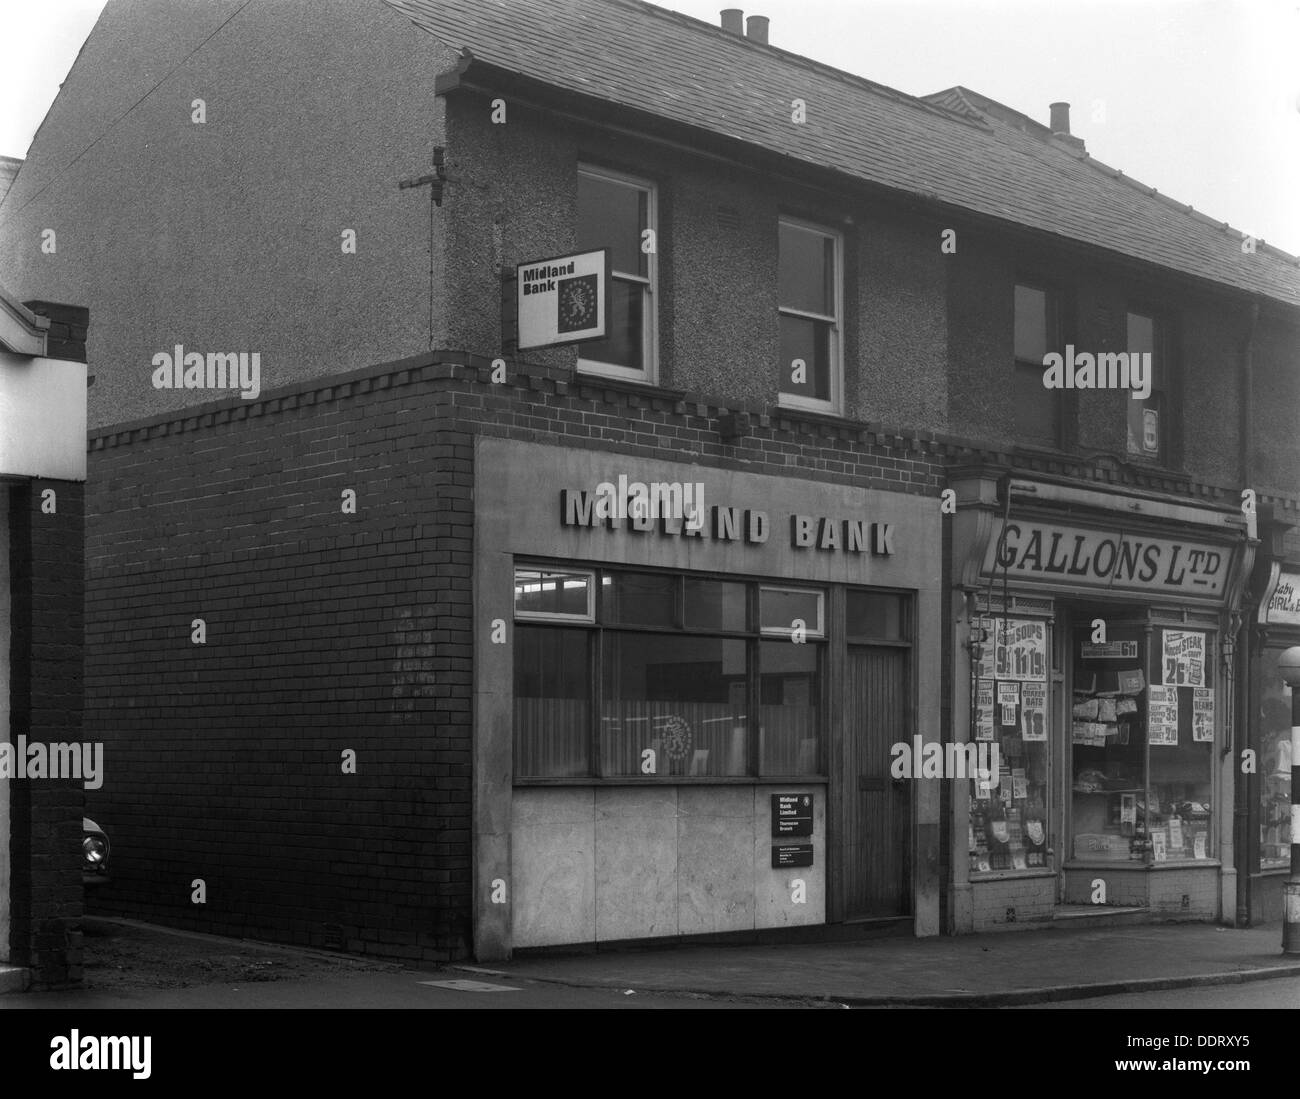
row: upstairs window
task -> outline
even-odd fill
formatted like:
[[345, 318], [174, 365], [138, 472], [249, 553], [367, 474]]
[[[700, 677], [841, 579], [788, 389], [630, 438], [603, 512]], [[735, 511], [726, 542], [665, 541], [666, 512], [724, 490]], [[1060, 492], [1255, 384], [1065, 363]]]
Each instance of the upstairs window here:
[[784, 405], [837, 414], [842, 408], [842, 238], [835, 231], [783, 216], [779, 223], [780, 395]]
[[1127, 318], [1126, 350], [1130, 356], [1130, 370], [1132, 374], [1133, 355], [1150, 354], [1150, 367], [1146, 376], [1150, 386], [1149, 394], [1144, 400], [1130, 396], [1127, 402], [1127, 451], [1130, 456], [1139, 457], [1167, 465], [1167, 410], [1166, 385], [1167, 363], [1160, 323], [1154, 316], [1129, 311]]
[[611, 274], [607, 338], [579, 345], [579, 369], [633, 380], [654, 382], [656, 374], [656, 325], [657, 235], [655, 190], [652, 184], [613, 172], [584, 166], [579, 168], [577, 195], [577, 251], [610, 248]]
[[1057, 306], [1054, 293], [1044, 288], [1023, 284], [1016, 284], [1014, 303], [1014, 390], [1013, 397], [1015, 438], [1017, 442], [1050, 447], [1060, 447], [1060, 392], [1044, 385], [1044, 356], [1059, 349]]

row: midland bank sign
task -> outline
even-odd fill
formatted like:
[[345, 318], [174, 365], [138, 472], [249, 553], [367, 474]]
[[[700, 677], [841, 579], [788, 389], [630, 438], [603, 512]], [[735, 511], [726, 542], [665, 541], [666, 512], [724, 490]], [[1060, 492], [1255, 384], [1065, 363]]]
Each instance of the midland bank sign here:
[[1222, 597], [1226, 589], [1233, 548], [1183, 540], [1129, 534], [1035, 522], [1007, 522], [1003, 538], [1001, 523], [997, 524], [982, 566], [984, 576], [1008, 576], [1031, 582], [1147, 593], [1164, 593], [1205, 598]]

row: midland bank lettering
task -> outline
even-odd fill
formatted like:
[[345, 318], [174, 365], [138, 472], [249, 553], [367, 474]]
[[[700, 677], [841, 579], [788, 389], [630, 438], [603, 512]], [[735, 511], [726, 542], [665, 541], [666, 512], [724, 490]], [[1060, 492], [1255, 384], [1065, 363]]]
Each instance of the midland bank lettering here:
[[[705, 509], [709, 521], [694, 526], [680, 517], [665, 515], [657, 518], [640, 510], [630, 510], [626, 518], [620, 518], [597, 506], [598, 494], [564, 488], [561, 492], [561, 522], [566, 526], [624, 529], [641, 533], [656, 532], [668, 536], [691, 537], [754, 544], [767, 543], [771, 532], [771, 520], [766, 510], [716, 506]], [[799, 514], [789, 516], [790, 543], [793, 548], [884, 556], [894, 554], [894, 524]]]
[[1007, 523], [1004, 539], [993, 537], [983, 566], [986, 575], [1010, 574], [1044, 582], [1096, 586], [1137, 591], [1162, 591], [1204, 596], [1219, 596], [1224, 592], [1232, 550], [1204, 544], [1035, 523]]

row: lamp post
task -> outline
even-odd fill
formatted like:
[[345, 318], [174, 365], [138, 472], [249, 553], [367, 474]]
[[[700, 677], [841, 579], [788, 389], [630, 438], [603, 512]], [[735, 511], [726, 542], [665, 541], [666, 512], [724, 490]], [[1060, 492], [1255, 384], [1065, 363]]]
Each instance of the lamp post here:
[[1291, 690], [1292, 709], [1291, 736], [1291, 862], [1289, 876], [1283, 888], [1283, 931], [1282, 950], [1284, 954], [1300, 955], [1300, 646], [1292, 646], [1281, 654], [1278, 664], [1279, 673]]

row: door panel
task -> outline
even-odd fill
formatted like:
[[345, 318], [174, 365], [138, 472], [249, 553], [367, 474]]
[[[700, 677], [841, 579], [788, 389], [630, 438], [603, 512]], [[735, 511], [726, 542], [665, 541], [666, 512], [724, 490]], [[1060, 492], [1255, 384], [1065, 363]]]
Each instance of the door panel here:
[[908, 779], [895, 780], [890, 777], [890, 747], [897, 742], [909, 743], [910, 649], [849, 646], [846, 722], [847, 758], [847, 809], [843, 841], [845, 908], [846, 919], [908, 915], [911, 907], [911, 792]]

